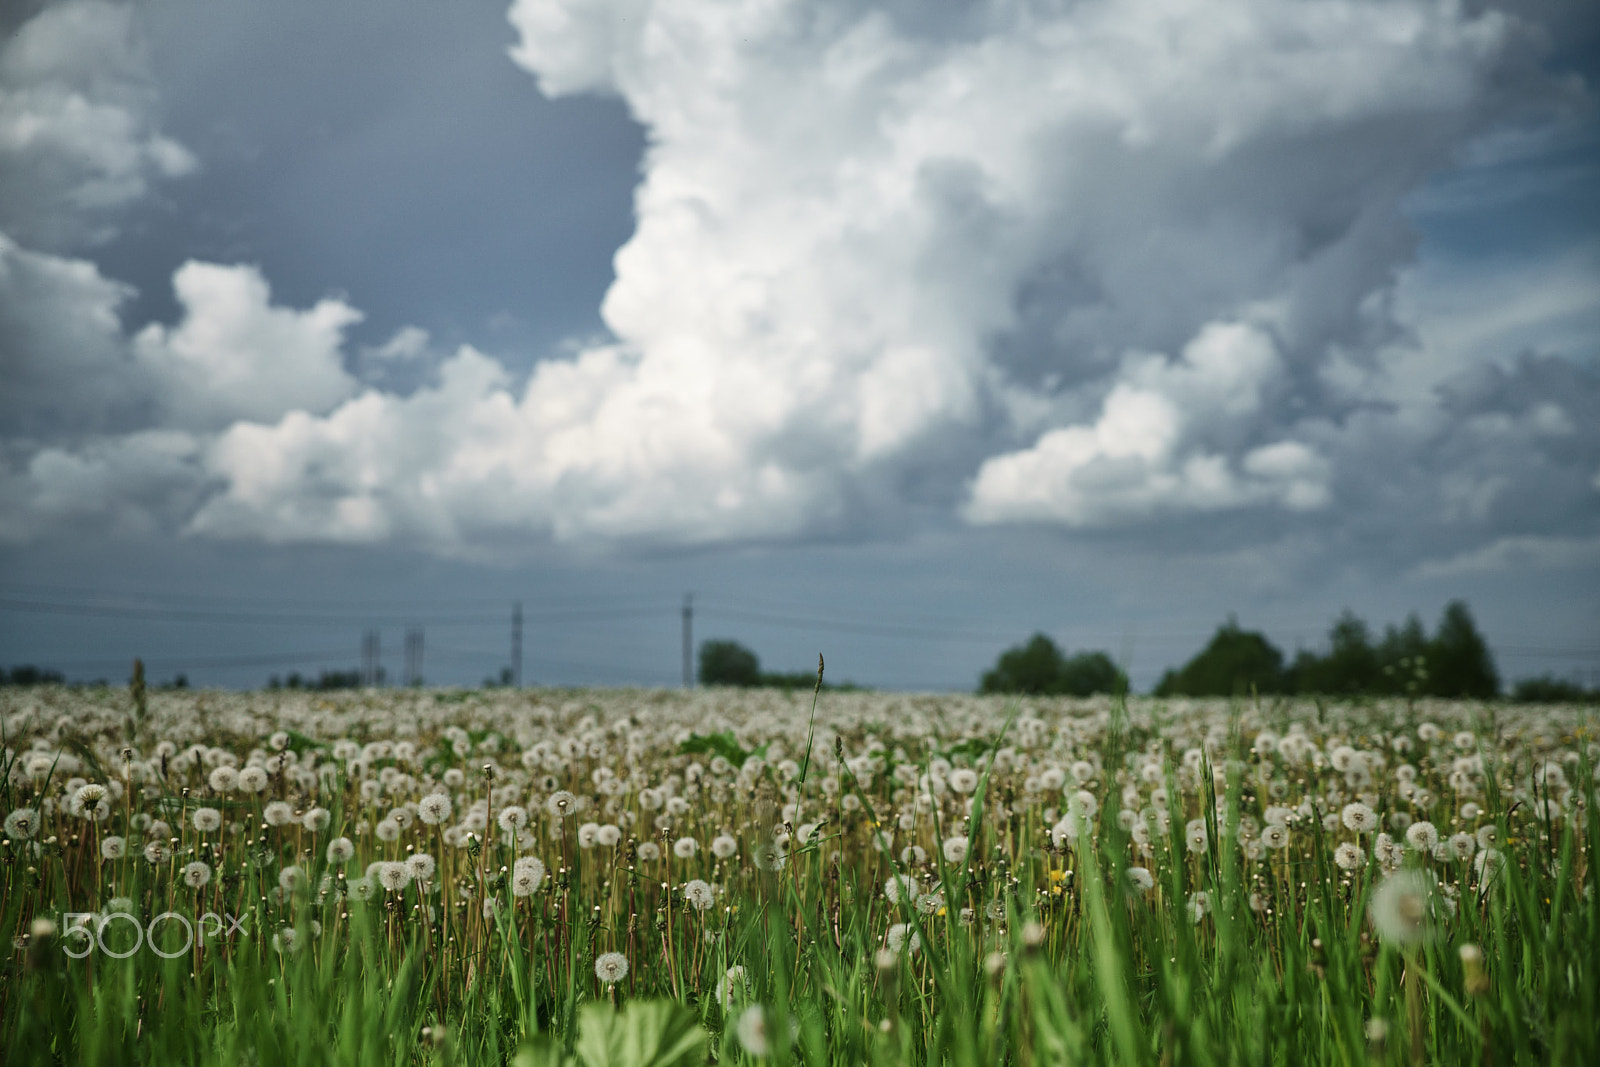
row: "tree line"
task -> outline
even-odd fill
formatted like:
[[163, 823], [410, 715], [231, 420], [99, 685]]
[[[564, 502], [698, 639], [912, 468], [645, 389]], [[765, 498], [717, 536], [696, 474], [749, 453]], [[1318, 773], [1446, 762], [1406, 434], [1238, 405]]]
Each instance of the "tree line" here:
[[[1290, 660], [1260, 632], [1244, 630], [1231, 615], [1188, 662], [1165, 672], [1152, 693], [1157, 696], [1314, 695], [1337, 697], [1386, 696], [1492, 699], [1501, 695], [1501, 680], [1492, 655], [1465, 602], [1452, 601], [1430, 635], [1415, 612], [1400, 626], [1387, 626], [1379, 637], [1363, 620], [1347, 609], [1331, 624], [1326, 652], [1301, 649]], [[982, 675], [979, 692], [1051, 695], [1127, 692], [1127, 678], [1103, 651], [1067, 656], [1044, 634], [1035, 634], [1028, 642], [1003, 652], [994, 668]], [[1524, 702], [1600, 702], [1600, 692], [1548, 676], [1521, 680], [1511, 688], [1511, 699]]]
[[[1326, 651], [1298, 650], [1290, 660], [1260, 632], [1243, 629], [1230, 614], [1205, 646], [1180, 667], [1165, 671], [1153, 692], [1154, 696], [1317, 695], [1334, 697], [1385, 696], [1491, 699], [1501, 695], [1501, 680], [1491, 652], [1465, 601], [1451, 601], [1431, 635], [1414, 612], [1401, 626], [1387, 625], [1380, 636], [1348, 608], [1330, 626]], [[1127, 675], [1106, 651], [1090, 650], [1068, 655], [1047, 635], [1037, 632], [1025, 642], [1002, 652], [993, 667], [981, 674], [979, 693], [1078, 696], [1127, 694], [1130, 688]], [[811, 689], [819, 682], [815, 671], [775, 672], [763, 670], [758, 655], [734, 639], [704, 640], [698, 651], [699, 684], [754, 688]], [[1600, 702], [1600, 691], [1548, 675], [1518, 681], [1507, 695], [1519, 702]], [[324, 690], [354, 688], [364, 684], [360, 671], [323, 671], [318, 677], [272, 676], [267, 688]], [[0, 670], [0, 687], [65, 684], [63, 673], [30, 664]], [[189, 680], [181, 674], [158, 688], [187, 688]], [[509, 668], [498, 681], [485, 679], [485, 686], [512, 684]], [[855, 684], [824, 682], [824, 689], [856, 689]]]

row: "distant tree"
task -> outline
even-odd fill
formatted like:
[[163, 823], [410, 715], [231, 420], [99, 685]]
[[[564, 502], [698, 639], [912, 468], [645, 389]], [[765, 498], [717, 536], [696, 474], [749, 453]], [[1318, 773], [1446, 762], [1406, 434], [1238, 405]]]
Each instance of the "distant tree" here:
[[1259, 632], [1241, 630], [1232, 616], [1216, 632], [1206, 647], [1180, 669], [1167, 671], [1156, 688], [1155, 696], [1230, 696], [1254, 690], [1265, 693], [1282, 691], [1285, 682], [1282, 653]]
[[1499, 677], [1486, 642], [1477, 629], [1466, 602], [1456, 600], [1447, 605], [1433, 640], [1429, 643], [1427, 666], [1429, 674], [1426, 691], [1438, 697], [1492, 699], [1499, 694]]
[[1511, 695], [1513, 700], [1525, 703], [1600, 703], [1600, 690], [1589, 690], [1574, 682], [1558, 679], [1550, 674], [1541, 677], [1522, 679], [1514, 685]]
[[1061, 692], [1068, 695], [1083, 696], [1098, 694], [1122, 694], [1128, 691], [1129, 684], [1127, 676], [1104, 651], [1092, 651], [1077, 654], [1066, 659], [1061, 674]]
[[342, 672], [338, 671], [322, 671], [313, 688], [320, 690], [331, 690], [355, 688], [360, 688], [362, 683], [361, 671], [356, 670]]
[[1329, 634], [1330, 652], [1324, 657], [1302, 649], [1289, 672], [1286, 687], [1296, 692], [1331, 695], [1357, 694], [1377, 692], [1383, 687], [1384, 679], [1377, 651], [1372, 645], [1367, 624], [1347, 608], [1333, 624]]
[[1013, 647], [1001, 653], [994, 668], [984, 673], [981, 679], [979, 691], [985, 693], [1019, 693], [1041, 695], [1053, 693], [1065, 664], [1065, 658], [1052, 639], [1042, 633], [1035, 633], [1026, 644]]
[[1427, 661], [1430, 650], [1426, 633], [1419, 616], [1413, 611], [1401, 628], [1386, 626], [1384, 636], [1376, 649], [1380, 667], [1381, 680], [1377, 688], [1382, 693], [1413, 695], [1426, 692], [1426, 686], [1429, 675]]
[[0, 669], [0, 685], [18, 686], [57, 685], [65, 683], [65, 677], [61, 672], [29, 664], [13, 667], [9, 672]]
[[731, 640], [708, 640], [701, 644], [699, 652], [699, 666], [698, 677], [700, 684], [752, 687], [762, 684], [759, 658], [754, 652]]
[[1126, 692], [1127, 677], [1104, 652], [1089, 652], [1067, 657], [1046, 634], [1036, 633], [1026, 644], [1013, 647], [1000, 655], [994, 668], [983, 674], [978, 690], [983, 693], [1022, 693], [1036, 695], [1066, 695], [1087, 696], [1092, 694]]

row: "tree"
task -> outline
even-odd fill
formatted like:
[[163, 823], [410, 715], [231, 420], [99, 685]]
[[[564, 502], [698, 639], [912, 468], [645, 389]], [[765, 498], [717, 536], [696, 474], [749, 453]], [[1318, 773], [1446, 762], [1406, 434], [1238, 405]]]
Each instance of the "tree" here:
[[994, 667], [982, 676], [979, 691], [983, 693], [1023, 693], [1035, 695], [1063, 695], [1086, 696], [1098, 693], [1126, 692], [1127, 677], [1104, 652], [1081, 653], [1069, 658], [1044, 633], [1037, 633], [1025, 644], [1014, 647], [1002, 653]]
[[1600, 703], [1600, 690], [1587, 690], [1579, 683], [1560, 679], [1546, 673], [1543, 677], [1521, 679], [1512, 689], [1512, 700], [1524, 703]]
[[1377, 651], [1372, 645], [1367, 624], [1347, 608], [1333, 624], [1329, 632], [1330, 651], [1326, 658], [1305, 650], [1299, 653], [1289, 673], [1288, 688], [1298, 692], [1331, 695], [1369, 693], [1382, 689], [1384, 679]]
[[1378, 688], [1380, 692], [1410, 696], [1426, 690], [1428, 676], [1427, 661], [1430, 648], [1420, 617], [1413, 611], [1402, 628], [1386, 627], [1384, 637], [1377, 648], [1377, 652], [1382, 680]]
[[759, 658], [754, 652], [732, 640], [709, 640], [702, 643], [699, 652], [699, 682], [704, 685], [723, 685], [745, 687], [753, 687], [762, 684]]
[[1449, 698], [1493, 699], [1499, 692], [1499, 678], [1486, 642], [1478, 631], [1466, 602], [1457, 600], [1449, 603], [1445, 609], [1434, 638], [1429, 644], [1427, 691], [1432, 695]]
[[1207, 646], [1180, 669], [1167, 671], [1154, 691], [1156, 696], [1231, 696], [1254, 690], [1258, 692], [1280, 692], [1284, 685], [1282, 653], [1260, 633], [1240, 629], [1235, 619], [1231, 616], [1216, 632]]

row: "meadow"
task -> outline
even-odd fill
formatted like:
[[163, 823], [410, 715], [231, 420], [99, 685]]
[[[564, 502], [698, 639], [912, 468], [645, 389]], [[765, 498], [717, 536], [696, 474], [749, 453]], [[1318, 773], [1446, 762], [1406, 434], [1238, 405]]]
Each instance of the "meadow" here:
[[1, 691], [0, 842], [0, 1043], [6, 1063], [659, 1065], [700, 1064], [1526, 1064], [1600, 1062], [1600, 895], [1596, 895], [1595, 708], [1428, 701], [1057, 699], [759, 690], [412, 690], [140, 693], [45, 686]]

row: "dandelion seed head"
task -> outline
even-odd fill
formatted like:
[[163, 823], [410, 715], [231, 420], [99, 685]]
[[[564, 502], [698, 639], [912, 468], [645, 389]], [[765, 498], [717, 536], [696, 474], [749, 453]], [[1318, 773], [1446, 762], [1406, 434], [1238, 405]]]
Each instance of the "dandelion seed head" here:
[[623, 954], [616, 952], [608, 952], [597, 956], [594, 967], [596, 976], [600, 981], [609, 985], [613, 985], [625, 978], [629, 970], [629, 963]]

